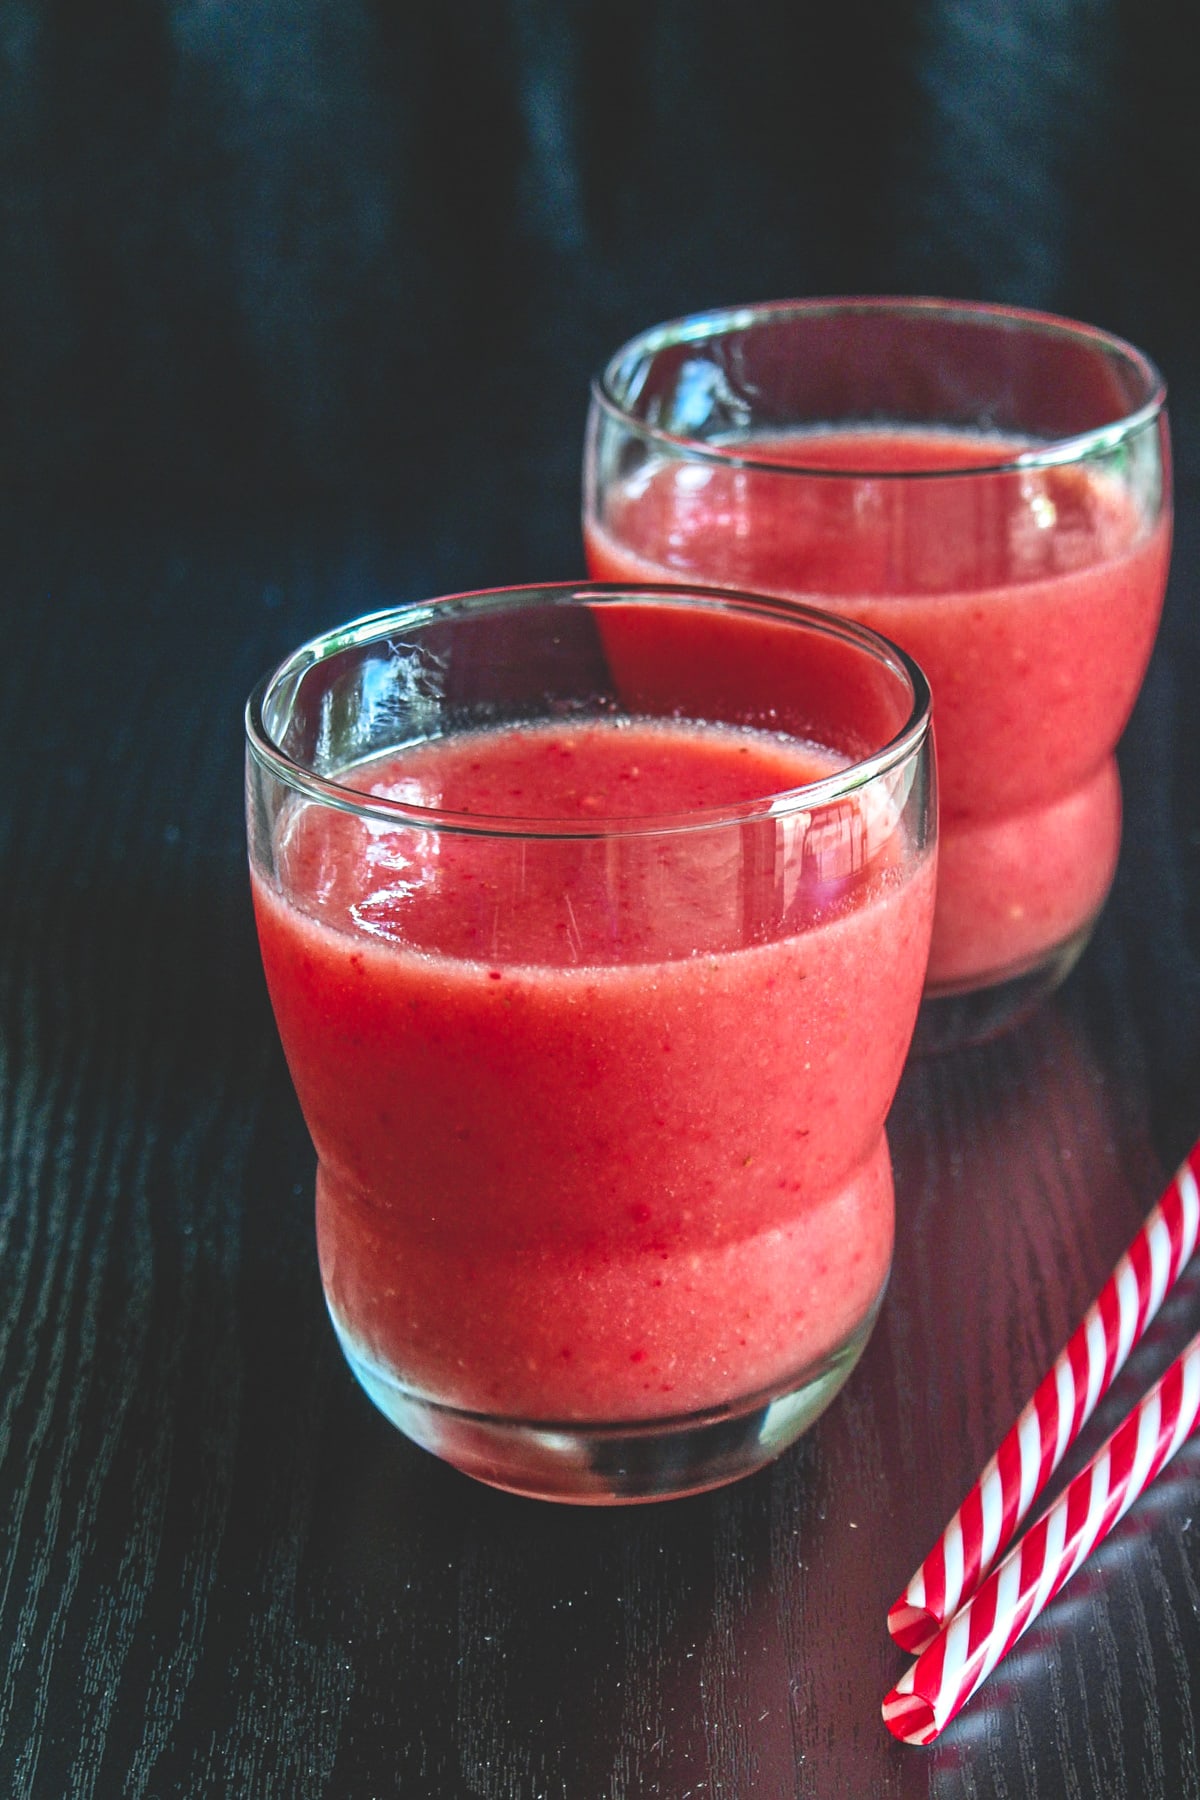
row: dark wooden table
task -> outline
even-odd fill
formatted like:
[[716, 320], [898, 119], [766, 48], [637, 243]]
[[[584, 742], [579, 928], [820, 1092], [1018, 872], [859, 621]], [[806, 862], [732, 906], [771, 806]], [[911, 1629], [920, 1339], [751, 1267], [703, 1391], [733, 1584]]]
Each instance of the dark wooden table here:
[[[1122, 750], [1128, 811], [1121, 873], [1098, 933], [1067, 988], [1030, 1023], [992, 1047], [909, 1065], [892, 1119], [900, 1243], [878, 1333], [851, 1385], [811, 1434], [767, 1472], [736, 1487], [674, 1505], [596, 1512], [525, 1503], [472, 1484], [405, 1443], [353, 1386], [324, 1315], [311, 1236], [312, 1160], [258, 975], [241, 846], [241, 703], [253, 680], [304, 635], [349, 613], [453, 584], [436, 555], [345, 522], [14, 516], [4, 533], [0, 987], [0, 1793], [39, 1800], [193, 1796], [605, 1800], [818, 1796], [820, 1800], [1171, 1800], [1200, 1795], [1200, 1447], [1188, 1447], [933, 1750], [898, 1747], [880, 1724], [879, 1700], [904, 1666], [884, 1632], [885, 1609], [1036, 1382], [1200, 1127], [1200, 709], [1196, 708], [1198, 496], [1184, 488], [1171, 597], [1152, 673]], [[1083, 1441], [1076, 1465], [1197, 1325], [1200, 1279], [1187, 1276]], [[571, 570], [496, 568], [494, 579]]]

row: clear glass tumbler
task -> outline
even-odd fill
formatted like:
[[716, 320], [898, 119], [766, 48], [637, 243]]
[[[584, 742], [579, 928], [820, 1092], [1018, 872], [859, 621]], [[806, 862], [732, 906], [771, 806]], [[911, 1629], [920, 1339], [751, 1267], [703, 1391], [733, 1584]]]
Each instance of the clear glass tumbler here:
[[584, 527], [590, 573], [599, 579], [712, 584], [799, 599], [862, 621], [904, 646], [925, 671], [933, 691], [942, 812], [938, 902], [921, 1035], [929, 1045], [987, 1037], [1019, 1017], [1063, 978], [1085, 945], [1115, 873], [1122, 807], [1114, 750], [1139, 690], [1157, 630], [1169, 562], [1171, 498], [1165, 392], [1159, 373], [1137, 349], [1087, 325], [999, 306], [892, 298], [775, 303], [708, 314], [653, 328], [617, 352], [594, 385], [585, 452]]
[[411, 1438], [478, 1478], [524, 1494], [584, 1502], [644, 1500], [701, 1490], [755, 1469], [804, 1431], [845, 1380], [867, 1340], [890, 1270], [894, 1200], [884, 1126], [917, 1015], [933, 915], [936, 810], [926, 684], [917, 667], [872, 632], [789, 603], [692, 591], [533, 587], [443, 599], [355, 621], [301, 648], [256, 691], [248, 705], [247, 803], [252, 886], [265, 972], [285, 1052], [317, 1152], [317, 1248], [329, 1310], [349, 1364], [372, 1399]]

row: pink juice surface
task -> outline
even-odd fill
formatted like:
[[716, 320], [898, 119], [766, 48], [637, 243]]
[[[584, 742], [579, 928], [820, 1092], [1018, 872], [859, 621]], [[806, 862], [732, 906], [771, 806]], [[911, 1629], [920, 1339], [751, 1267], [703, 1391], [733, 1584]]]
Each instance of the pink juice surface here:
[[[713, 460], [647, 462], [605, 496], [604, 523], [588, 522], [585, 545], [593, 578], [617, 582], [698, 581], [801, 600], [853, 617], [902, 645], [920, 663], [932, 687], [941, 803], [939, 896], [929, 968], [929, 987], [949, 991], [1028, 968], [1091, 921], [1102, 904], [1114, 873], [1120, 837], [1120, 792], [1113, 750], [1139, 690], [1156, 632], [1169, 560], [1170, 518], [1146, 528], [1116, 481], [1083, 465], [903, 481], [798, 476], [789, 467], [734, 466]], [[865, 471], [929, 471], [994, 464], [1020, 447], [984, 437], [880, 430], [813, 434], [747, 444], [743, 454], [786, 464]]]
[[[290, 1067], [318, 1154], [318, 1243], [328, 1305], [352, 1356], [439, 1403], [521, 1419], [610, 1421], [680, 1415], [773, 1388], [842, 1347], [868, 1319], [887, 1279], [893, 1235], [893, 1193], [883, 1126], [916, 1015], [932, 913], [933, 858], [884, 854], [855, 881], [795, 893], [796, 930], [779, 906], [776, 868], [728, 854], [744, 825], [647, 838], [503, 839], [388, 825], [298, 800], [281, 822], [275, 887], [255, 875], [254, 893], [265, 971]], [[429, 743], [341, 777], [363, 792], [495, 816], [610, 819], [724, 806], [805, 783], [837, 768], [829, 754], [759, 733], [676, 725], [595, 723], [506, 729]]]

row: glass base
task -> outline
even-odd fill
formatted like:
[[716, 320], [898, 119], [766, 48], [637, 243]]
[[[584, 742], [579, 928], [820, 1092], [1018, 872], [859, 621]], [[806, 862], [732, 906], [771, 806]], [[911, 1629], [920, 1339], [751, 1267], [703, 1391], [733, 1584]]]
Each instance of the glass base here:
[[1090, 919], [1075, 934], [1033, 962], [1000, 974], [942, 986], [926, 986], [910, 1051], [914, 1056], [929, 1056], [988, 1042], [1023, 1023], [1065, 979], [1081, 956], [1091, 936], [1096, 920]]
[[522, 1496], [586, 1505], [632, 1504], [683, 1497], [735, 1481], [772, 1461], [814, 1423], [839, 1391], [862, 1354], [877, 1316], [882, 1294], [865, 1320], [838, 1350], [781, 1389], [688, 1415], [615, 1423], [526, 1421], [459, 1410], [433, 1401], [403, 1386], [392, 1373], [376, 1364], [333, 1319], [343, 1351], [356, 1379], [383, 1414], [410, 1440], [481, 1482]]

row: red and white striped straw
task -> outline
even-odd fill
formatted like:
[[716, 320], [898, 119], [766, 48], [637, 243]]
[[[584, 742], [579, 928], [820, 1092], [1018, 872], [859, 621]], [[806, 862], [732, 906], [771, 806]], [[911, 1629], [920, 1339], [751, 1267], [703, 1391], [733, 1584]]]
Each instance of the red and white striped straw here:
[[906, 1742], [925, 1746], [936, 1738], [1095, 1547], [1166, 1464], [1196, 1424], [1200, 1410], [1200, 1338], [1199, 1334], [1108, 1440], [1092, 1463], [1077, 1477], [910, 1668], [883, 1702], [883, 1718], [892, 1734]]
[[901, 1647], [915, 1654], [925, 1650], [965, 1598], [969, 1598], [1007, 1545], [1144, 1332], [1195, 1249], [1200, 1228], [1200, 1144], [1198, 1140], [1113, 1271], [1098, 1296], [964, 1500], [933, 1549], [888, 1612], [888, 1632]]

